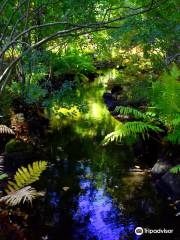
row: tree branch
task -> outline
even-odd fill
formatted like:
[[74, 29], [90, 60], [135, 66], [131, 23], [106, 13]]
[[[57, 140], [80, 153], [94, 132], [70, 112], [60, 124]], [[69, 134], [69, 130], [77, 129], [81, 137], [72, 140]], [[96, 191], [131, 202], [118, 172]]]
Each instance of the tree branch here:
[[0, 40], [1, 41], [4, 39], [6, 31], [7, 31], [8, 27], [14, 16], [19, 10], [26, 1], [27, 0], [24, 0], [21, 4], [16, 7], [9, 18], [6, 24], [5, 23], [5, 27], [1, 37]]
[[0, 9], [0, 15], [2, 13], [7, 4], [9, 0], [5, 0]]
[[[112, 24], [112, 23], [124, 20], [130, 17], [131, 17], [145, 13], [155, 9], [159, 7], [159, 5], [154, 4], [154, 0], [152, 0], [150, 5], [146, 8], [142, 10], [136, 12], [125, 16], [120, 16], [116, 18], [113, 18], [107, 21], [103, 21], [99, 22], [84, 24], [75, 24], [67, 22], [55, 22], [45, 23], [40, 25], [36, 25], [32, 26], [27, 29], [26, 29], [17, 35], [5, 46], [4, 47], [0, 55], [1, 58], [7, 50], [15, 44], [20, 43], [24, 43], [20, 41], [17, 40], [25, 35], [36, 29], [61, 25], [66, 25], [70, 27], [69, 29], [61, 30], [55, 32], [37, 42], [30, 46], [25, 51], [9, 64], [9, 66], [5, 69], [3, 73], [0, 77], [0, 81], [2, 84], [5, 80], [6, 82], [6, 77], [9, 72], [16, 63], [21, 60], [23, 56], [33, 49], [34, 49], [49, 41], [56, 39], [56, 38], [70, 36], [75, 37], [89, 33], [115, 28], [117, 28], [117, 26], [110, 25]], [[165, 1], [161, 1], [164, 2], [168, 0], [166, 0]]]
[[[2, 57], [5, 52], [22, 36], [25, 35], [33, 30], [40, 28], [49, 27], [57, 25], [63, 25], [76, 26], [74, 30], [76, 30], [80, 28], [88, 28], [99, 27], [107, 25], [111, 23], [124, 20], [130, 17], [136, 16], [147, 12], [156, 8], [160, 6], [158, 6], [152, 7], [152, 3], [148, 8], [145, 9], [135, 13], [124, 16], [118, 17], [107, 21], [92, 23], [83, 25], [68, 23], [70, 22], [54, 22], [38, 25], [33, 26], [25, 30], [19, 34], [7, 45], [4, 48], [0, 54], [0, 57]], [[62, 33], [64, 33], [63, 31], [67, 31], [62, 29]], [[58, 30], [57, 35], [59, 35], [59, 31]], [[152, 1], [153, 3], [153, 0]], [[71, 32], [71, 29], [70, 30]]]

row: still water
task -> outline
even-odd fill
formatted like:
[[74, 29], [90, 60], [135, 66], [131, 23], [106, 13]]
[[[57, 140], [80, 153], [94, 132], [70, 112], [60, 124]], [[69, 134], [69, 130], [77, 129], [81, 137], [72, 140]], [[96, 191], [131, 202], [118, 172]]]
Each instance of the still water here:
[[125, 146], [121, 144], [110, 144], [103, 147], [102, 140], [106, 134], [116, 129], [120, 123], [111, 116], [104, 103], [102, 97], [109, 77], [113, 78], [113, 72], [108, 72], [102, 77], [97, 78], [94, 82], [84, 87], [79, 94], [83, 97], [88, 106], [88, 111], [78, 116], [64, 120], [51, 118], [51, 130], [43, 142], [46, 152], [46, 156], [50, 166], [38, 184], [39, 189], [45, 189], [46, 193], [45, 198], [38, 200], [34, 203], [34, 208], [29, 210], [29, 220], [27, 230], [30, 239], [59, 240], [115, 240], [148, 239], [150, 238], [139, 237], [134, 233], [134, 229], [138, 226], [153, 228], [162, 227], [173, 227], [174, 221], [170, 211], [166, 210], [166, 204], [161, 199], [150, 182], [148, 174], [142, 172], [136, 173], [127, 171], [135, 165], [141, 165], [134, 156], [131, 146]]

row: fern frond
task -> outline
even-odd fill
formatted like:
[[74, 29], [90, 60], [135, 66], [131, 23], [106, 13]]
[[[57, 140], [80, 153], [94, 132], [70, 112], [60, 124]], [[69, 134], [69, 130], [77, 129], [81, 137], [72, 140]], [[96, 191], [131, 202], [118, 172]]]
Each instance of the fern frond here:
[[177, 166], [172, 167], [169, 171], [174, 174], [178, 174], [179, 173], [180, 175], [180, 165], [175, 165]]
[[165, 138], [165, 140], [167, 140], [171, 142], [173, 144], [180, 144], [180, 123], [179, 125], [177, 120], [177, 125], [174, 125], [172, 130], [168, 134]]
[[165, 140], [167, 140], [171, 142], [173, 144], [180, 144], [180, 132], [176, 132], [178, 133], [174, 133], [168, 134], [165, 138]]
[[3, 172], [4, 168], [4, 163], [3, 165], [4, 161], [4, 160], [2, 156], [0, 156], [0, 181], [9, 176], [7, 174]]
[[136, 118], [146, 118], [146, 114], [141, 112], [142, 111], [139, 111], [136, 109], [129, 107], [119, 106], [115, 108], [115, 111], [123, 115], [132, 115]]
[[143, 120], [152, 122], [153, 121], [157, 121], [156, 114], [153, 112], [152, 111], [142, 112], [136, 109], [131, 107], [119, 106], [115, 108], [115, 111], [121, 114], [122, 115], [130, 115], [134, 117], [136, 119], [143, 119]]
[[11, 121], [14, 121], [19, 123], [23, 123], [25, 120], [24, 114], [22, 113], [17, 113], [19, 114], [15, 114], [11, 117]]
[[178, 78], [180, 75], [180, 70], [176, 67], [178, 66], [174, 65], [171, 70], [170, 73], [165, 72], [162, 76], [161, 79], [153, 83], [152, 86], [151, 100], [153, 105], [157, 108], [157, 110], [161, 112], [162, 114], [169, 115], [176, 113], [180, 113], [179, 103], [180, 101], [180, 81], [179, 83]]
[[105, 145], [110, 142], [119, 142], [117, 141], [121, 142], [122, 138], [127, 136], [128, 134], [127, 135], [127, 130], [122, 123], [121, 125], [117, 130], [106, 135], [102, 143], [104, 144], [102, 145]]
[[179, 124], [180, 124], [180, 113], [179, 115], [175, 117], [172, 121], [172, 124], [175, 126]]
[[6, 189], [5, 190], [8, 194], [12, 192], [16, 191], [23, 187], [28, 185], [38, 180], [41, 174], [47, 167], [47, 162], [45, 161], [36, 161], [35, 163], [34, 161], [32, 165], [30, 165], [29, 163], [27, 168], [23, 167], [19, 168], [16, 173], [14, 177], [14, 181], [8, 181], [8, 184]]
[[11, 206], [15, 206], [21, 203], [21, 202], [23, 203], [27, 201], [28, 202], [32, 203], [32, 200], [40, 196], [44, 196], [44, 192], [38, 192], [33, 188], [31, 186], [27, 186], [23, 188], [13, 192], [7, 193], [9, 194], [5, 196], [0, 198], [0, 202], [4, 202], [8, 205]]
[[4, 168], [3, 162], [4, 164], [4, 160], [3, 156], [0, 156], [0, 173], [2, 173]]
[[116, 131], [112, 132], [105, 137], [103, 141], [104, 144], [106, 144], [109, 142], [117, 141], [121, 141], [123, 137], [136, 137], [138, 133], [143, 135], [148, 134], [148, 131], [162, 132], [163, 130], [160, 128], [156, 126], [145, 122], [137, 121], [131, 121], [133, 122], [128, 122], [124, 124], [121, 124], [121, 125]]
[[0, 174], [0, 181], [8, 177], [9, 176], [5, 173], [1, 173], [3, 174]]
[[5, 125], [2, 125], [1, 123], [0, 128], [0, 134], [15, 134], [13, 130]]
[[156, 132], [160, 132], [164, 131], [160, 128], [156, 126], [145, 122], [139, 121], [135, 121], [131, 122], [128, 122], [124, 124], [124, 125], [127, 130], [128, 135], [135, 135], [139, 133], [144, 134], [151, 130], [152, 131]]

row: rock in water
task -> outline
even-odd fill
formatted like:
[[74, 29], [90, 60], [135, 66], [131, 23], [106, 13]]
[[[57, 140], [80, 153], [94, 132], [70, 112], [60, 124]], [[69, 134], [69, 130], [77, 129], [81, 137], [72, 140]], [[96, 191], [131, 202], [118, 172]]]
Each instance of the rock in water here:
[[167, 161], [160, 159], [155, 163], [155, 164], [152, 169], [151, 172], [153, 176], [158, 177], [159, 177], [166, 173], [172, 166]]

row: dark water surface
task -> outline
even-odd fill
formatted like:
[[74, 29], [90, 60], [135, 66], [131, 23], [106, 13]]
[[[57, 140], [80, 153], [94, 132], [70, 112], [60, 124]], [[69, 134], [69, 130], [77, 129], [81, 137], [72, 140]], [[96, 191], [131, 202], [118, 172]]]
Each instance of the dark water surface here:
[[[114, 73], [110, 72], [106, 76], [98, 78], [95, 82], [83, 89], [82, 93], [89, 106], [89, 110], [77, 119], [69, 119], [63, 122], [60, 120], [52, 118], [51, 126], [53, 130], [44, 140], [44, 145], [47, 151], [47, 158], [50, 164], [49, 168], [43, 176], [38, 184], [39, 189], [45, 189], [46, 193], [45, 197], [34, 202], [33, 209], [29, 210], [30, 218], [27, 229], [30, 239], [37, 240], [43, 239], [50, 240], [124, 240], [138, 239], [141, 237], [135, 236], [134, 229], [138, 226], [153, 228], [173, 228], [176, 223], [176, 218], [171, 213], [150, 182], [148, 174], [142, 173], [131, 173], [127, 170], [138, 163], [134, 156], [131, 147], [118, 144], [111, 144], [107, 146], [102, 146], [101, 142], [106, 134], [114, 130], [120, 123], [113, 118], [107, 110], [102, 97], [109, 74], [112, 78]], [[179, 239], [175, 237], [169, 238], [165, 235], [162, 239]], [[140, 239], [157, 239], [155, 237], [151, 238], [145, 236]], [[59, 131], [56, 130], [59, 123]]]

